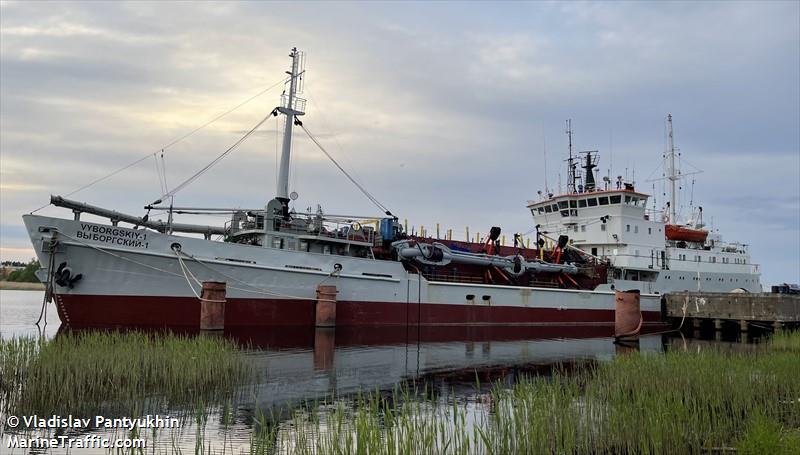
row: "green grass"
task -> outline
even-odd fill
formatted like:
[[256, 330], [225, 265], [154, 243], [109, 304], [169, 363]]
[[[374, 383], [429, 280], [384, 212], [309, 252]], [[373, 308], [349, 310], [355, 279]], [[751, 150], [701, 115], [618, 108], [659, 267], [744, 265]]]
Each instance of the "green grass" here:
[[180, 408], [198, 403], [221, 403], [235, 391], [237, 387], [253, 378], [253, 373], [237, 347], [231, 342], [222, 338], [201, 336], [189, 337], [170, 334], [150, 334], [138, 332], [104, 332], [92, 331], [60, 335], [50, 341], [30, 336], [0, 340], [0, 409], [7, 414], [28, 415], [32, 414], [93, 415], [103, 410], [129, 412], [134, 409], [143, 410], [142, 403], [146, 401], [148, 407]]
[[741, 453], [800, 453], [800, 333], [780, 333], [751, 353], [701, 352], [669, 352], [663, 355], [622, 355], [609, 362], [568, 371], [556, 370], [551, 377], [526, 377], [510, 388], [498, 386], [489, 393], [477, 393], [471, 400], [451, 401], [431, 397], [428, 390], [401, 389], [390, 394], [368, 393], [351, 402], [339, 401], [321, 410], [313, 407], [296, 411], [290, 423], [282, 430], [263, 431], [254, 437], [253, 453], [270, 453], [275, 446], [283, 454], [476, 454], [584, 454], [686, 454], [719, 453], [736, 449]]
[[[511, 386], [498, 384], [490, 389], [477, 384], [474, 395], [456, 398], [446, 390], [411, 384], [386, 392], [365, 392], [354, 398], [310, 404], [292, 411], [289, 419], [263, 415], [259, 409], [253, 417], [248, 450], [254, 454], [480, 454], [693, 454], [733, 452], [742, 454], [765, 453], [800, 453], [800, 333], [779, 333], [747, 353], [710, 350], [699, 352], [670, 351], [665, 354], [626, 354], [604, 363], [587, 363], [580, 367], [555, 368], [551, 376], [526, 376]], [[188, 408], [196, 433], [196, 453], [216, 453], [221, 441], [206, 439], [206, 424], [215, 412], [227, 429], [235, 416], [231, 395], [254, 377], [239, 348], [222, 338], [130, 333], [80, 332], [45, 341], [33, 338], [4, 339], [0, 344], [0, 398], [3, 412], [18, 414], [97, 414], [113, 408], [136, 414], [146, 405], [163, 409]], [[172, 447], [156, 449], [155, 453], [191, 452], [178, 446], [175, 434], [164, 434], [161, 441], [173, 441]], [[217, 410], [209, 411], [209, 403], [217, 403]]]

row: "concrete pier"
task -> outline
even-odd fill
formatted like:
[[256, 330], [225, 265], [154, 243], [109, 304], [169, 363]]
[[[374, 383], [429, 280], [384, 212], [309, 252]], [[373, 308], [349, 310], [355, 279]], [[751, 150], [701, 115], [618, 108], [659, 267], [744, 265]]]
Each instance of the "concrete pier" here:
[[[704, 320], [712, 321], [715, 331], [721, 331], [724, 326], [737, 327], [742, 332], [746, 332], [752, 327], [770, 327], [777, 329], [786, 326], [800, 326], [800, 296], [795, 295], [760, 293], [722, 293], [680, 292], [665, 294], [662, 299], [663, 313], [665, 318], [674, 322], [685, 318], [691, 322], [691, 327], [698, 329]], [[728, 320], [733, 324], [725, 324]]]

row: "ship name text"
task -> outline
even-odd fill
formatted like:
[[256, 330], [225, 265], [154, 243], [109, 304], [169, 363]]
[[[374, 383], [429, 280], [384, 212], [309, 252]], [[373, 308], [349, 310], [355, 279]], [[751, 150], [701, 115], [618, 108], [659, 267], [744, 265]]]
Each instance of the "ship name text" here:
[[147, 236], [146, 232], [114, 227], [91, 224], [85, 223], [81, 223], [80, 230], [77, 231], [76, 238], [112, 244], [128, 247], [141, 248], [148, 248]]

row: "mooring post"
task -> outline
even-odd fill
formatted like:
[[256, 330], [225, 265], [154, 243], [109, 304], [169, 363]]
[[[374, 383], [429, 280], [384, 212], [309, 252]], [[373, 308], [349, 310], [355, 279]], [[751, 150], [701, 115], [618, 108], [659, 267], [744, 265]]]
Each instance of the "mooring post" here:
[[777, 321], [777, 320], [773, 322], [773, 328], [776, 330], [778, 330], [782, 329], [783, 325], [781, 321]]
[[638, 339], [643, 320], [640, 308], [640, 290], [622, 291], [617, 290], [615, 293], [615, 337], [618, 342], [621, 338], [630, 339]]
[[337, 289], [335, 285], [318, 285], [316, 292], [315, 319], [315, 327], [335, 327], [336, 323], [336, 301]]
[[714, 327], [716, 331], [720, 331], [722, 328], [722, 320], [720, 319], [714, 319]]
[[749, 325], [747, 320], [740, 320], [739, 324], [740, 326], [740, 331], [744, 333], [749, 331]]
[[207, 281], [202, 283], [202, 291], [200, 305], [200, 330], [220, 330], [224, 329], [224, 320], [226, 297], [226, 282]]

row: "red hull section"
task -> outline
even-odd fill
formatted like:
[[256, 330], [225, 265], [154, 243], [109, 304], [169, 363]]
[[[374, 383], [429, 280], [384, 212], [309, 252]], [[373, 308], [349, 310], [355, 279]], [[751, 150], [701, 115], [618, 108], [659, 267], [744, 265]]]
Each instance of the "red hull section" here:
[[708, 231], [688, 228], [686, 227], [674, 225], [666, 225], [665, 230], [666, 238], [669, 240], [679, 240], [694, 242], [705, 242], [708, 235]]
[[[430, 325], [465, 324], [488, 325], [534, 325], [545, 324], [568, 325], [614, 325], [614, 310], [501, 307], [455, 304], [413, 304], [386, 302], [359, 302], [339, 301], [336, 305], [336, 326], [409, 325], [423, 324]], [[56, 302], [61, 321], [73, 327], [95, 326], [104, 327], [118, 326], [137, 327], [183, 327], [198, 328], [200, 321], [200, 302], [195, 298], [181, 297], [102, 296], [59, 295]], [[314, 326], [314, 302], [309, 300], [243, 299], [228, 299], [225, 308], [225, 327], [290, 326]], [[643, 312], [644, 323], [661, 323], [660, 311]]]

